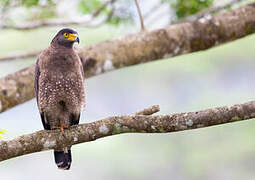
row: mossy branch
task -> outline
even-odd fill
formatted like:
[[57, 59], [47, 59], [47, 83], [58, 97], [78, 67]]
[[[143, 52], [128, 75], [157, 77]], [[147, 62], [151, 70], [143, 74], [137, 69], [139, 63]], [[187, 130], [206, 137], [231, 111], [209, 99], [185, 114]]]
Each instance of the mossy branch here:
[[158, 106], [154, 106], [132, 115], [115, 116], [94, 122], [74, 126], [67, 130], [63, 133], [58, 130], [47, 131], [43, 130], [30, 134], [21, 136], [15, 139], [7, 141], [0, 141], [0, 162], [11, 158], [45, 150], [60, 148], [81, 143], [93, 141], [100, 138], [125, 133], [167, 133], [205, 127], [240, 121], [255, 118], [255, 101], [251, 101], [243, 104], [239, 104], [228, 107], [227, 106], [192, 112], [163, 115], [150, 115], [160, 110]]

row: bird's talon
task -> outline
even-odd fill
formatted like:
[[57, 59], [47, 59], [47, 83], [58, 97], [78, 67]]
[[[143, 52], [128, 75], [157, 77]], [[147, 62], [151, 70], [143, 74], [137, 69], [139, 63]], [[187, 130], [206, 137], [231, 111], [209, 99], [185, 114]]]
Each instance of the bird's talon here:
[[60, 129], [62, 127], [56, 126], [52, 126], [51, 129], [53, 130]]
[[62, 125], [60, 129], [63, 134], [64, 132], [64, 125], [63, 127]]

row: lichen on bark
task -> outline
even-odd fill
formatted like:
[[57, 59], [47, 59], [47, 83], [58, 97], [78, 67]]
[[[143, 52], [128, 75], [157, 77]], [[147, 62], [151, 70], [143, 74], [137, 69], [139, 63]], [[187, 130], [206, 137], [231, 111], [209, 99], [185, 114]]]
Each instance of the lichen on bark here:
[[251, 101], [243, 104], [239, 104], [228, 107], [227, 106], [192, 112], [172, 114], [162, 115], [151, 115], [159, 110], [159, 106], [154, 106], [132, 115], [116, 116], [93, 122], [74, 126], [62, 133], [61, 131], [57, 130], [48, 131], [44, 130], [30, 134], [21, 136], [12, 140], [6, 141], [0, 141], [0, 161], [27, 154], [52, 149], [59, 149], [81, 143], [93, 141], [100, 138], [125, 133], [167, 133], [206, 127], [245, 120], [255, 118], [255, 101]]

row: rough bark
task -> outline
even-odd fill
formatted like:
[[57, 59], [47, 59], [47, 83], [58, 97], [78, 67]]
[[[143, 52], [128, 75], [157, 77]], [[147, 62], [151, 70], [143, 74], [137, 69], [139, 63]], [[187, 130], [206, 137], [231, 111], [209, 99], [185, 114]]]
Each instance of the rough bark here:
[[91, 141], [104, 137], [125, 133], [166, 133], [186, 130], [199, 128], [233, 122], [255, 118], [255, 101], [251, 101], [243, 104], [239, 104], [228, 107], [226, 106], [194, 112], [182, 113], [166, 115], [151, 115], [159, 110], [158, 106], [151, 107], [133, 115], [119, 116], [110, 117], [105, 119], [90, 123], [74, 126], [63, 133], [58, 130], [47, 131], [43, 130], [30, 134], [21, 136], [15, 139], [7, 141], [0, 141], [0, 162], [11, 158], [45, 150], [60, 148]]
[[[119, 39], [106, 41], [90, 46], [81, 49], [79, 54], [83, 63], [86, 77], [94, 76], [105, 72], [124, 67], [147, 62], [164, 58], [167, 58], [183, 54], [207, 49], [228, 42], [241, 38], [255, 32], [255, 3], [244, 6], [235, 10], [213, 16], [208, 16], [193, 22], [174, 25], [165, 28], [152, 31], [145, 31], [135, 34], [126, 36]], [[29, 67], [0, 79], [0, 113], [14, 106], [22, 103], [33, 98], [33, 80], [34, 66]]]

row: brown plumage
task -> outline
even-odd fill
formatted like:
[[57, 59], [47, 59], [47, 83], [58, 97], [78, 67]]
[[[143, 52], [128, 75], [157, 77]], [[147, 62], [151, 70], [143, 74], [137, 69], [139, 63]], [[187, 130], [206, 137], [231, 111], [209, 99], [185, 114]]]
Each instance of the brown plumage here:
[[[41, 115], [41, 119], [45, 130], [50, 130], [59, 128], [63, 131], [66, 128], [79, 123], [80, 113], [85, 102], [84, 82], [83, 69], [79, 56], [74, 50], [73, 47], [74, 42], [79, 42], [77, 32], [71, 29], [63, 29], [56, 34], [49, 47], [42, 52], [39, 56], [36, 64], [35, 77], [35, 90], [38, 108]], [[58, 167], [62, 169], [69, 169], [71, 164], [71, 154], [70, 147], [62, 149], [54, 150], [55, 161]]]

